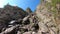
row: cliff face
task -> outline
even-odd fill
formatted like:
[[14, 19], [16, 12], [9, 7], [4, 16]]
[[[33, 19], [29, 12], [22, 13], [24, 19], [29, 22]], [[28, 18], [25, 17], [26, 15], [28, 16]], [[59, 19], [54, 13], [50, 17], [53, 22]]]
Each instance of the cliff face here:
[[7, 5], [3, 8], [1, 8], [0, 13], [0, 21], [1, 19], [6, 21], [9, 20], [7, 21], [13, 20], [17, 20], [17, 19], [25, 17], [26, 13], [24, 10], [16, 6], [13, 6]]
[[26, 13], [24, 10], [16, 6], [12, 6], [7, 4], [7, 5], [3, 7], [5, 8], [0, 8], [0, 30], [4, 27], [6, 27], [11, 20], [17, 20], [21, 18], [21, 19], [25, 17]]
[[[47, 34], [46, 32], [50, 32], [48, 34], [59, 34], [59, 32], [58, 31], [60, 30], [59, 25], [60, 25], [60, 19], [58, 18], [60, 16], [60, 13], [59, 12], [60, 12], [59, 8], [60, 8], [60, 3], [59, 0], [42, 0], [41, 4], [37, 6], [36, 12], [35, 13], [36, 13], [36, 15], [39, 18], [39, 27], [41, 27], [39, 28], [40, 30], [39, 30], [39, 33], [43, 34], [41, 32], [44, 32], [45, 34]], [[53, 26], [51, 27], [51, 26]], [[54, 30], [52, 31], [52, 30]], [[55, 31], [53, 32], [53, 31]]]
[[60, 0], [42, 0], [41, 4], [39, 5], [38, 6], [36, 10], [36, 13], [39, 18], [41, 17], [42, 18], [40, 14], [46, 15], [48, 17], [53, 17], [53, 18], [57, 24], [60, 24], [60, 17], [59, 19], [60, 15]]
[[[20, 8], [15, 6], [6, 5], [4, 8], [0, 8], [0, 10], [1, 12], [0, 13], [1, 15], [0, 15], [0, 22], [2, 23], [0, 24], [0, 31], [1, 33], [0, 34], [60, 34], [60, 0], [41, 0], [41, 3], [37, 6], [36, 11], [32, 13], [31, 9], [30, 8], [27, 8], [26, 12], [24, 12], [24, 10]], [[10, 29], [12, 29], [10, 30]], [[7, 22], [6, 21], [7, 21]], [[2, 22], [3, 22], [3, 23]], [[6, 22], [6, 23], [5, 23]]]

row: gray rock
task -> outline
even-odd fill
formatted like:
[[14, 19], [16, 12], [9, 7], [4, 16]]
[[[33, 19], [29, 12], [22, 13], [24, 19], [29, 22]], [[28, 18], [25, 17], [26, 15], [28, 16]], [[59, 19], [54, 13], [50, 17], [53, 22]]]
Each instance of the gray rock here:
[[17, 26], [13, 26], [9, 28], [8, 28], [4, 31], [0, 33], [1, 34], [6, 34], [11, 32], [20, 25], [15, 25]]
[[21, 32], [19, 31], [17, 31], [17, 34], [21, 34]]
[[29, 30], [28, 32], [22, 33], [25, 34], [31, 34], [31, 32]]

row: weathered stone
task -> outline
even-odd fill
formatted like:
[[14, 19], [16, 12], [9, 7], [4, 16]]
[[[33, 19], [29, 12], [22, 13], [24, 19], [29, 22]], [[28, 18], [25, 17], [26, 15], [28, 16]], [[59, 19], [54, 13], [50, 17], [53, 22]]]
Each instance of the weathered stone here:
[[31, 34], [31, 32], [29, 30], [28, 32], [22, 33], [25, 34]]
[[21, 34], [21, 32], [19, 31], [17, 31], [17, 34]]
[[38, 25], [39, 25], [39, 29], [43, 32], [48, 32], [49, 31], [47, 26], [42, 22], [39, 22]]
[[20, 25], [15, 25], [17, 26], [14, 26], [10, 28], [8, 28], [4, 31], [0, 33], [1, 34], [9, 34], [11, 32], [15, 33], [14, 32], [13, 30], [19, 26]]

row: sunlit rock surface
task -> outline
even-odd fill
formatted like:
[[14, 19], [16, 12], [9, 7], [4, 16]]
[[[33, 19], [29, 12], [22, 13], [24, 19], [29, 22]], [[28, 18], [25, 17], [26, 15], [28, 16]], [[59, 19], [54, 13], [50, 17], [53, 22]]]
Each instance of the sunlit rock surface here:
[[[60, 34], [60, 9], [59, 11], [60, 7], [60, 3], [59, 0], [58, 1], [56, 0], [43, 0], [40, 2], [42, 3], [38, 5], [35, 11], [36, 12], [31, 12], [33, 11], [29, 8], [27, 8], [24, 12], [24, 10], [16, 6], [10, 6], [8, 3], [4, 8], [0, 8], [0, 34]], [[53, 1], [54, 1], [54, 2], [53, 3]]]

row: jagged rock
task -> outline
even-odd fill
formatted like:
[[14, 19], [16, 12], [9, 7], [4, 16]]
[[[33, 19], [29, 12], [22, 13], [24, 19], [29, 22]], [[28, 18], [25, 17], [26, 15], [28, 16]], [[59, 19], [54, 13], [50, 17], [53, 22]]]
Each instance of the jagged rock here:
[[15, 32], [13, 30], [19, 26], [20, 25], [15, 25], [17, 26], [12, 26], [11, 28], [7, 28], [6, 30], [1, 33], [0, 34], [8, 34], [12, 32], [13, 33]]
[[16, 6], [12, 6], [8, 4], [3, 7], [5, 8], [1, 8], [0, 11], [0, 22], [1, 26], [0, 24], [0, 30], [5, 27], [7, 27], [8, 23], [13, 20], [16, 20], [20, 18], [22, 19], [26, 14], [26, 12], [22, 9]]
[[[57, 25], [57, 22], [59, 22], [60, 23], [60, 20], [59, 20], [56, 18], [56, 20], [55, 20], [55, 16], [54, 15], [53, 12], [51, 12], [52, 10], [54, 10], [54, 8], [57, 10], [58, 13], [58, 10], [57, 9], [59, 9], [60, 7], [59, 7], [60, 5], [57, 4], [57, 5], [56, 5], [57, 7], [54, 7], [52, 6], [53, 4], [49, 5], [52, 2], [52, 0], [42, 0], [42, 3], [38, 5], [38, 6], [35, 12], [33, 14], [30, 8], [27, 8], [26, 12], [24, 12], [24, 10], [16, 6], [10, 6], [9, 4], [4, 7], [4, 8], [0, 8], [0, 10], [1, 12], [0, 12], [0, 34], [60, 34], [60, 24]], [[59, 16], [56, 13], [57, 17]], [[46, 3], [48, 6], [46, 6]], [[49, 4], [47, 4], [48, 2]], [[51, 7], [52, 6], [52, 7]], [[57, 9], [56, 9], [57, 8]], [[49, 12], [50, 11], [50, 12]]]
[[[39, 4], [36, 10], [36, 14], [39, 19], [38, 18], [39, 22], [39, 24], [38, 22], [39, 26], [40, 32], [37, 32], [42, 34], [47, 34], [46, 32], [50, 32], [48, 33], [49, 34], [51, 33], [52, 34], [58, 34], [57, 30], [58, 31], [57, 25], [55, 21], [54, 17], [52, 13], [47, 10], [49, 10], [46, 6], [45, 4], [47, 4], [43, 2], [42, 4], [41, 2], [40, 6]], [[51, 0], [50, 1], [48, 0], [49, 3]], [[44, 33], [42, 33], [42, 32], [43, 32]], [[47, 1], [47, 0], [46, 0], [46, 1]]]
[[58, 29], [55, 27], [51, 27], [51, 30], [56, 34], [58, 33]]
[[60, 34], [60, 23], [58, 26], [58, 34]]
[[18, 30], [17, 34], [21, 34], [20, 30], [19, 32]]
[[5, 4], [4, 9], [3, 7], [0, 13], [0, 20], [3, 19], [4, 21], [9, 22], [11, 20], [16, 20], [20, 18], [23, 18], [26, 14], [26, 12], [22, 9], [16, 6], [6, 5]]
[[31, 34], [30, 30], [29, 32], [22, 33], [25, 34]]
[[37, 34], [37, 33], [33, 31], [32, 34]]
[[50, 29], [50, 34], [55, 34], [55, 32]]
[[27, 14], [31, 14], [32, 12], [32, 10], [28, 7], [26, 10]]
[[42, 22], [39, 22], [38, 25], [39, 25], [39, 29], [42, 29], [40, 31], [44, 32], [48, 32], [49, 31], [47, 26]]
[[27, 17], [23, 18], [23, 22], [27, 21], [29, 17], [28, 15]]

